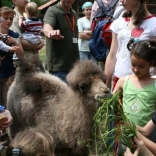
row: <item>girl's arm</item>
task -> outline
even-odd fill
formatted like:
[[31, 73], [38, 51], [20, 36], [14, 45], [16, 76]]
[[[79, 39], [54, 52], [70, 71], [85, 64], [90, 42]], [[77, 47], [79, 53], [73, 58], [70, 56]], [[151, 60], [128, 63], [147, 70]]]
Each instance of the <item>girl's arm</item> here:
[[123, 77], [119, 79], [113, 91], [113, 95], [114, 94], [118, 91], [122, 90], [123, 88], [124, 83], [125, 81], [125, 77]]
[[[142, 153], [144, 153], [144, 156], [151, 156], [156, 155], [156, 144], [144, 136], [140, 133], [138, 131], [137, 139], [138, 137], [138, 139], [143, 141], [143, 145], [144, 144], [146, 145], [142, 147]], [[133, 140], [138, 144], [136, 141], [138, 140]]]
[[79, 38], [84, 39], [82, 40], [87, 40], [91, 38], [92, 34], [91, 36], [92, 32], [92, 31], [87, 30], [86, 32], [84, 29], [84, 32], [79, 32]]
[[136, 125], [137, 130], [141, 132], [143, 135], [147, 137], [154, 131], [155, 125], [151, 119], [144, 127], [139, 127], [141, 126]]
[[107, 78], [106, 83], [107, 86], [111, 86], [108, 84], [110, 84], [112, 77], [113, 72], [115, 67], [116, 61], [116, 54], [118, 46], [117, 35], [117, 33], [116, 35], [113, 31], [112, 34], [112, 39], [111, 48], [106, 60], [105, 66], [105, 70], [104, 71]]

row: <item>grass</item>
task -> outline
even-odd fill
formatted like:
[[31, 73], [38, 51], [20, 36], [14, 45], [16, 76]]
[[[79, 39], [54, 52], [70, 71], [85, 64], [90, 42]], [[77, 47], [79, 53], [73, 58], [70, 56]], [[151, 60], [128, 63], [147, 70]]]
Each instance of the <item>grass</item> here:
[[45, 65], [45, 61], [46, 51], [46, 42], [44, 36], [43, 38], [44, 42], [44, 46], [39, 52], [40, 60], [42, 61], [43, 65]]

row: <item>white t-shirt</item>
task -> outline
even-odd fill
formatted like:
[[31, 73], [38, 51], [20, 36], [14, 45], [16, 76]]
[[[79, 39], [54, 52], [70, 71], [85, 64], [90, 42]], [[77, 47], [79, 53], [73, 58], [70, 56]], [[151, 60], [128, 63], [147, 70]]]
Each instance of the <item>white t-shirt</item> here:
[[[91, 30], [90, 20], [85, 17], [81, 17], [83, 18], [78, 19], [78, 32], [83, 32], [85, 30]], [[88, 40], [80, 39], [81, 38], [78, 39], [79, 51], [90, 52], [89, 45], [89, 41]]]
[[143, 20], [142, 24], [138, 27], [135, 27], [131, 32], [128, 28], [129, 19], [121, 17], [120, 17], [112, 23], [111, 27], [110, 27], [113, 32], [117, 34], [118, 47], [116, 55], [116, 62], [114, 71], [114, 75], [120, 78], [121, 77], [132, 74], [130, 57], [130, 53], [128, 49], [127, 48], [127, 44], [131, 37], [136, 38], [137, 38], [140, 40], [148, 40], [154, 37], [156, 37], [156, 17], [152, 16], [150, 16]]

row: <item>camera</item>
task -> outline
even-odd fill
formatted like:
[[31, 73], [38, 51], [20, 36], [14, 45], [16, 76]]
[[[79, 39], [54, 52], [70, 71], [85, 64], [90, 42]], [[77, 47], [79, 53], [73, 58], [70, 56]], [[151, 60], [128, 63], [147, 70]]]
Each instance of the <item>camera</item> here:
[[6, 34], [1, 34], [1, 39], [4, 43], [7, 39], [7, 36], [9, 35]]

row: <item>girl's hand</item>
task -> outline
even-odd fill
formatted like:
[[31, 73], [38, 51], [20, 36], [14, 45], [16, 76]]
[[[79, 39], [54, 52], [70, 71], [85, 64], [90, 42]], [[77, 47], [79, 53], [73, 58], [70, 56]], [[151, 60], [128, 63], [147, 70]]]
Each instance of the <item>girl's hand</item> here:
[[9, 36], [7, 36], [7, 40], [4, 42], [8, 45], [12, 44], [17, 45], [16, 40]]
[[137, 133], [137, 137], [134, 137], [134, 142], [136, 143], [137, 147], [138, 147], [142, 150], [141, 151], [146, 148], [145, 144], [144, 144], [143, 140], [142, 140], [140, 135], [138, 131]]
[[126, 153], [125, 151], [124, 156], [138, 156], [140, 151], [140, 148], [137, 148], [134, 153], [135, 154], [131, 153], [131, 152], [129, 148], [127, 146]]

